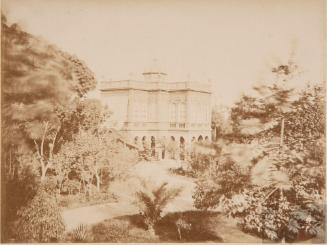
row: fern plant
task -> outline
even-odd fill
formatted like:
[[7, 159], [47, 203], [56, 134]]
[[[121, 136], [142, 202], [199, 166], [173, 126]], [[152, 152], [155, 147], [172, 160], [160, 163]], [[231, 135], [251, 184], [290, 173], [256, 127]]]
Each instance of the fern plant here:
[[81, 224], [73, 230], [72, 234], [73, 240], [77, 242], [81, 242], [86, 241], [87, 237], [87, 226], [83, 224]]
[[166, 182], [156, 187], [150, 187], [148, 183], [143, 183], [144, 189], [140, 191], [136, 192], [136, 203], [139, 208], [141, 216], [143, 216], [144, 222], [147, 226], [149, 231], [154, 235], [154, 227], [156, 223], [160, 220], [163, 209], [174, 199], [180, 194], [182, 188], [168, 188], [168, 183]]

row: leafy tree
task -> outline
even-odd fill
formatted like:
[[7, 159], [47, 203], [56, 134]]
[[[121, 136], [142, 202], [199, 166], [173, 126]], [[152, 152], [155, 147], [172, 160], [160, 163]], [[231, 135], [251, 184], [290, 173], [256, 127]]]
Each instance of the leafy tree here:
[[46, 242], [57, 240], [61, 238], [65, 229], [63, 220], [61, 216], [61, 212], [59, 207], [58, 207], [56, 198], [53, 192], [53, 186], [48, 186], [44, 183], [33, 199], [29, 202], [27, 206], [22, 208], [19, 212], [19, 217], [18, 224], [16, 232], [20, 240], [25, 242], [29, 241]]
[[[1, 96], [2, 122], [2, 161], [5, 171], [1, 172], [6, 184], [4, 193], [9, 198], [1, 198], [5, 202], [6, 212], [6, 221], [9, 222], [15, 219], [17, 209], [25, 205], [34, 195], [38, 187], [40, 180], [45, 181], [47, 176], [53, 171], [54, 165], [53, 157], [59, 150], [65, 134], [71, 126], [68, 119], [62, 119], [61, 110], [69, 111], [69, 107], [84, 99], [86, 93], [95, 87], [96, 82], [92, 73], [83, 62], [40, 39], [22, 30], [19, 25], [15, 24], [10, 25], [2, 14], [2, 34], [1, 39], [2, 61], [1, 65], [2, 75], [2, 92]], [[14, 193], [22, 193], [14, 199]], [[70, 118], [70, 114], [66, 112], [65, 117]], [[74, 107], [70, 111], [77, 111]]]
[[235, 104], [231, 111], [231, 117], [233, 121], [233, 125], [234, 133], [244, 137], [251, 141], [255, 138], [259, 138], [260, 134], [265, 136], [260, 138], [263, 140], [268, 136], [264, 134], [270, 133], [269, 138], [273, 136], [278, 137], [281, 145], [284, 143], [285, 119], [287, 113], [289, 113], [293, 102], [297, 100], [297, 91], [291, 87], [290, 82], [299, 73], [296, 65], [291, 61], [286, 65], [281, 65], [271, 70], [275, 74], [275, 78], [271, 85], [262, 84], [258, 86], [254, 87], [254, 95], [243, 95], [240, 101]]
[[227, 112], [227, 108], [226, 108], [222, 106], [215, 105], [212, 110], [211, 123], [211, 128], [213, 129], [213, 133], [215, 141], [216, 141], [222, 136], [229, 133], [230, 129], [228, 120], [226, 119], [224, 114]]
[[[214, 173], [212, 178], [203, 175], [198, 182], [197, 191], [194, 196], [196, 204], [200, 207], [211, 208], [221, 203], [225, 208], [226, 213], [238, 218], [244, 230], [256, 233], [261, 236], [273, 240], [283, 240], [292, 241], [303, 235], [311, 236], [316, 235], [324, 219], [323, 211], [320, 206], [324, 189], [324, 150], [325, 145], [324, 140], [325, 135], [324, 128], [324, 89], [322, 85], [308, 86], [304, 91], [297, 91], [287, 85], [298, 68], [291, 62], [287, 65], [282, 65], [272, 70], [276, 75], [276, 79], [272, 86], [264, 85], [255, 88], [256, 96], [245, 96], [232, 108], [231, 117], [233, 121], [234, 134], [243, 140], [239, 141], [244, 144], [257, 144], [261, 153], [252, 159], [250, 183], [241, 185], [232, 186], [231, 190], [224, 190], [224, 196], [221, 200], [218, 190], [220, 186], [218, 182], [231, 174], [237, 176], [238, 169], [230, 169], [231, 173]], [[239, 158], [238, 163], [242, 165], [243, 159]]]
[[103, 106], [99, 100], [93, 99], [84, 98], [74, 100], [69, 106], [61, 107], [57, 109], [58, 116], [60, 120], [62, 126], [59, 134], [63, 142], [67, 141], [72, 140], [73, 136], [80, 130], [90, 130], [95, 131], [102, 127], [102, 124], [107, 120], [110, 115], [110, 112], [107, 107]]
[[[31, 150], [36, 152], [40, 167], [41, 177], [43, 181], [47, 171], [52, 166], [52, 158], [58, 139], [58, 133], [61, 129], [62, 125], [58, 116], [58, 109], [65, 107], [75, 99], [86, 94], [90, 89], [95, 88], [96, 82], [91, 72], [84, 63], [37, 38], [21, 30], [17, 24], [9, 25], [5, 20], [2, 24], [2, 51], [3, 55], [2, 70], [2, 111], [3, 133], [5, 140], [2, 146], [12, 152], [14, 152], [24, 145], [28, 146]], [[10, 157], [5, 153], [5, 160]]]
[[244, 189], [242, 192], [224, 200], [225, 212], [234, 217], [239, 217], [241, 226], [246, 230], [272, 240], [282, 240], [293, 241], [302, 236], [312, 236], [316, 235], [324, 221], [324, 217], [322, 205], [322, 187], [315, 179], [322, 167], [313, 171], [303, 163], [289, 152], [282, 150], [269, 157], [272, 162], [271, 168], [266, 170], [268, 174], [264, 185], [253, 185]]
[[108, 186], [110, 181], [114, 178], [122, 174], [137, 159], [137, 155], [126, 147], [117, 142], [117, 137], [110, 132], [105, 130], [99, 130], [95, 131], [91, 130], [80, 130], [74, 137], [72, 141], [68, 141], [63, 144], [59, 152], [54, 155], [56, 176], [59, 184], [62, 188], [63, 182], [75, 179], [79, 180], [83, 185], [85, 191], [95, 183], [98, 193], [102, 184]]
[[[72, 142], [68, 142], [68, 143], [64, 145], [63, 151], [61, 151], [57, 154], [57, 158], [60, 163], [60, 165], [64, 167], [67, 166], [75, 171], [79, 177], [81, 181], [86, 187], [92, 183], [93, 178], [96, 178], [96, 182], [97, 190], [100, 191], [100, 173], [101, 169], [105, 166], [106, 160], [110, 159], [110, 157], [106, 157], [107, 151], [106, 147], [105, 142], [99, 135], [94, 134], [90, 131], [84, 131], [80, 130], [75, 136]], [[62, 173], [67, 177], [68, 174]], [[60, 172], [63, 168], [57, 170]]]

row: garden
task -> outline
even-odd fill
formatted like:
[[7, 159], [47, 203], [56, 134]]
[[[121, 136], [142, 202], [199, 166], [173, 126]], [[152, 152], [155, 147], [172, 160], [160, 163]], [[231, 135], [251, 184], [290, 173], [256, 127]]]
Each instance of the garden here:
[[[291, 60], [272, 69], [273, 80], [266, 85], [254, 86], [251, 95], [243, 95], [228, 111], [228, 117], [223, 117], [221, 111], [215, 107], [212, 112], [212, 128], [215, 133], [214, 142], [196, 143], [192, 150], [187, 151], [183, 160], [167, 160], [157, 161], [125, 143], [125, 139], [104, 125], [111, 115], [110, 108], [104, 107], [99, 100], [89, 98], [87, 94], [96, 88], [96, 77], [83, 61], [24, 31], [16, 24], [8, 25], [5, 16], [2, 16], [3, 70], [2, 134], [3, 192], [2, 202], [5, 212], [2, 235], [5, 242], [251, 242], [324, 242], [325, 206], [325, 84], [310, 83], [303, 89], [292, 88], [290, 81], [300, 76], [297, 65]], [[69, 225], [68, 217], [75, 217], [74, 224]]]

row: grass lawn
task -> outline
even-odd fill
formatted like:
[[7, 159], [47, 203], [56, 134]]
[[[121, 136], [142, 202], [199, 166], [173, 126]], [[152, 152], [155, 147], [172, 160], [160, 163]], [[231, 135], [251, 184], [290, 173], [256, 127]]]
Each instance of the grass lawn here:
[[[263, 242], [263, 240], [257, 237], [244, 233], [230, 220], [221, 214], [216, 212], [188, 211], [184, 212], [179, 212], [169, 213], [163, 217], [155, 227], [155, 235], [150, 234], [145, 225], [140, 215], [128, 215], [106, 220], [97, 224], [88, 227], [86, 242], [170, 242], [236, 242], [259, 243]], [[189, 229], [181, 231], [181, 240], [179, 237], [177, 229], [176, 222], [179, 219], [183, 219], [185, 223], [190, 224]], [[71, 232], [67, 237], [67, 241], [73, 242], [74, 240]]]

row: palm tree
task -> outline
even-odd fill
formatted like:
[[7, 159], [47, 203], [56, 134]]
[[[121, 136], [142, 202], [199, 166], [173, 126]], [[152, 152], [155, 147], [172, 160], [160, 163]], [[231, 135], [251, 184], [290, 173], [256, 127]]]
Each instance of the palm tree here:
[[171, 201], [179, 195], [181, 191], [181, 188], [168, 188], [168, 183], [166, 182], [156, 187], [150, 186], [149, 187], [149, 183], [143, 183], [144, 189], [140, 191], [136, 192], [136, 203], [140, 210], [140, 212], [144, 219], [144, 223], [147, 225], [148, 229], [153, 235], [155, 234], [154, 229], [155, 224], [160, 220], [162, 211], [167, 205]]

